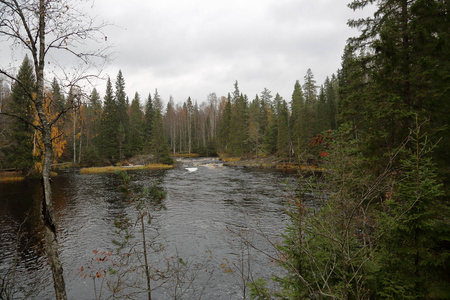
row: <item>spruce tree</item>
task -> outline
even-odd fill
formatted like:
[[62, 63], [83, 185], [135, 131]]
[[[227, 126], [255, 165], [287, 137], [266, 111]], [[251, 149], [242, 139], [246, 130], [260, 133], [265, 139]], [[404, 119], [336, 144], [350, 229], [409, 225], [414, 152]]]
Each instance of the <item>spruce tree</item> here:
[[[231, 109], [231, 115], [230, 134], [229, 138], [230, 142], [230, 147], [229, 152], [236, 156], [241, 156], [248, 152], [248, 115], [248, 105], [247, 96], [241, 95], [236, 99], [235, 99]], [[235, 86], [237, 89], [237, 81]]]
[[17, 115], [21, 120], [15, 118], [12, 122], [11, 140], [14, 141], [7, 156], [7, 160], [10, 166], [19, 169], [26, 175], [33, 167], [33, 139], [35, 132], [32, 126], [35, 114], [31, 100], [32, 95], [28, 94], [34, 92], [36, 83], [33, 67], [29, 59], [26, 55], [18, 71], [17, 79], [12, 88], [12, 101], [9, 109], [10, 113]]
[[120, 160], [123, 160], [124, 158], [129, 156], [129, 117], [127, 113], [129, 104], [128, 99], [125, 92], [125, 82], [121, 70], [119, 70], [116, 80], [115, 85], [116, 90], [115, 93], [115, 98], [117, 106], [117, 116], [119, 121], [118, 132], [119, 148], [119, 152]]
[[222, 120], [219, 126], [219, 147], [220, 151], [224, 152], [228, 152], [229, 142], [230, 136], [231, 114], [231, 96], [229, 93], [226, 101], [224, 110], [222, 114]]
[[86, 152], [85, 159], [86, 163], [90, 164], [94, 164], [98, 162], [100, 153], [99, 150], [100, 146], [99, 145], [100, 138], [99, 136], [100, 132], [100, 128], [102, 113], [102, 106], [100, 96], [95, 87], [91, 93], [89, 98], [89, 102], [86, 109], [86, 118], [87, 122], [86, 131]]
[[426, 136], [422, 136], [418, 126], [413, 134], [410, 149], [402, 160], [399, 169], [394, 176], [392, 190], [387, 194], [379, 218], [380, 227], [377, 234], [382, 236], [378, 245], [375, 257], [377, 263], [374, 274], [374, 292], [382, 298], [400, 299], [446, 299], [450, 294], [450, 277], [448, 270], [450, 263], [450, 250], [447, 246], [450, 242], [450, 226], [445, 217], [450, 214], [450, 207], [443, 197], [443, 185], [439, 181], [433, 162], [429, 154], [433, 148]]
[[130, 134], [129, 140], [130, 154], [133, 155], [139, 154], [142, 152], [144, 144], [143, 135], [143, 128], [144, 130], [143, 121], [143, 113], [140, 106], [140, 95], [136, 92], [134, 97], [131, 103], [130, 112], [130, 123], [129, 136]]
[[325, 81], [324, 86], [326, 97], [326, 110], [327, 118], [329, 125], [329, 129], [334, 130], [337, 128], [337, 120], [338, 86], [338, 82], [335, 74], [332, 74], [331, 80], [327, 77]]
[[287, 104], [285, 100], [277, 93], [275, 99], [276, 104], [277, 102], [278, 109], [277, 107], [278, 117], [278, 122], [277, 145], [277, 156], [284, 158], [290, 158], [291, 154], [291, 147], [289, 129], [289, 112]]
[[51, 94], [52, 108], [52, 112], [53, 114], [61, 112], [64, 109], [65, 105], [65, 100], [59, 84], [55, 77], [52, 82], [51, 87]]
[[316, 82], [314, 76], [311, 70], [312, 69], [308, 69], [306, 75], [304, 76], [304, 80], [303, 89], [305, 102], [303, 118], [304, 120], [303, 136], [306, 138], [310, 138], [314, 136], [318, 132], [314, 130], [314, 124], [316, 116], [317, 91]]
[[118, 162], [119, 158], [119, 142], [117, 133], [119, 128], [119, 118], [117, 114], [117, 104], [114, 98], [111, 81], [108, 77], [106, 88], [106, 93], [104, 99], [102, 115], [100, 126], [99, 144], [101, 152], [101, 156], [107, 159], [112, 163]]
[[255, 153], [256, 157], [258, 157], [260, 150], [262, 141], [261, 128], [261, 105], [257, 94], [255, 98], [251, 103], [249, 107], [249, 149], [251, 153]]
[[157, 89], [154, 94], [153, 103], [153, 119], [151, 139], [150, 148], [151, 154], [153, 154], [157, 163], [161, 163], [170, 164], [173, 162], [169, 155], [169, 149], [164, 133], [163, 121], [162, 112], [162, 102], [159, 95]]
[[319, 90], [319, 95], [317, 105], [316, 113], [316, 117], [314, 123], [314, 132], [316, 133], [320, 133], [330, 128], [328, 117], [329, 115], [327, 111], [327, 101], [324, 86], [322, 85]]
[[261, 116], [260, 123], [264, 125], [262, 126], [261, 127], [261, 134], [264, 136], [262, 137], [266, 136], [271, 120], [270, 121], [271, 116], [273, 113], [273, 107], [271, 91], [266, 88], [265, 87], [261, 94], [260, 100], [261, 104]]
[[297, 154], [299, 148], [302, 149], [306, 143], [304, 140], [303, 132], [304, 133], [303, 129], [305, 125], [304, 122], [304, 101], [302, 89], [298, 79], [294, 86], [294, 90], [292, 95], [291, 108], [290, 128], [292, 141], [294, 150]]
[[144, 118], [144, 125], [143, 123], [144, 129], [143, 135], [144, 137], [144, 153], [150, 153], [150, 145], [152, 137], [153, 120], [154, 116], [153, 102], [151, 96], [150, 92], [149, 94], [145, 105]]
[[[416, 113], [421, 121], [431, 120], [424, 128], [432, 139], [437, 140], [442, 139], [435, 157], [440, 159], [441, 163], [448, 162], [448, 156], [441, 155], [449, 144], [448, 123], [450, 114], [446, 113], [450, 108], [448, 88], [450, 84], [449, 47], [445, 41], [449, 38], [448, 4], [444, 1], [410, 1], [406, 0], [396, 1], [378, 1], [374, 16], [364, 19], [349, 21], [351, 26], [361, 28], [361, 35], [350, 40], [345, 55], [346, 81], [343, 86], [343, 122], [353, 121], [358, 134], [366, 139], [366, 154], [379, 158], [374, 163], [378, 164], [380, 158], [386, 160], [386, 153], [401, 144], [404, 138], [414, 126]], [[354, 10], [363, 8], [374, 1], [353, 1], [349, 6]]]

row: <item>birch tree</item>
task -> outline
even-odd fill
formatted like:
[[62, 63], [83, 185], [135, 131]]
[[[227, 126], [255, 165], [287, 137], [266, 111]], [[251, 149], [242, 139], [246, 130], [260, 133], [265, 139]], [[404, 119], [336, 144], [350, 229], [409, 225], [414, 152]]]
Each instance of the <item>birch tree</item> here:
[[[69, 78], [71, 85], [81, 84], [81, 79], [90, 79], [85, 75], [81, 76], [82, 70], [88, 70], [97, 57], [102, 60], [106, 57], [104, 48], [89, 52], [82, 52], [85, 47], [85, 40], [105, 40], [105, 36], [101, 32], [103, 24], [96, 26], [94, 21], [75, 6], [81, 3], [67, 0], [0, 0], [0, 37], [10, 42], [11, 47], [22, 48], [30, 55], [36, 78], [36, 87], [34, 91], [28, 90], [24, 91], [38, 114], [38, 123], [34, 124], [12, 113], [0, 112], [21, 120], [41, 133], [44, 146], [44, 155], [42, 173], [43, 194], [42, 207], [42, 214], [45, 231], [45, 250], [52, 273], [56, 299], [67, 299], [62, 265], [58, 255], [58, 246], [52, 202], [52, 193], [50, 181], [50, 171], [52, 160], [52, 128], [61, 116], [76, 105], [76, 102], [70, 102], [64, 107], [52, 118], [46, 113], [44, 105], [44, 89], [46, 80], [45, 66], [51, 62], [50, 55], [56, 51], [63, 51], [72, 55], [80, 62], [80, 66], [74, 68], [75, 77]], [[22, 86], [22, 82], [7, 68], [0, 67], [0, 73]], [[56, 61], [52, 61], [55, 65], [61, 65]], [[69, 74], [67, 71], [62, 74]]]

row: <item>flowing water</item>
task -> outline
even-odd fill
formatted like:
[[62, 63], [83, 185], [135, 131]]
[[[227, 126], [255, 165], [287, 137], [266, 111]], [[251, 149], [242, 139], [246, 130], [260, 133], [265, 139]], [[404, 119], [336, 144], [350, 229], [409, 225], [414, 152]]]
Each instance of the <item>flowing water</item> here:
[[[297, 182], [296, 173], [270, 170], [225, 167], [216, 159], [182, 159], [175, 169], [162, 171], [133, 171], [132, 187], [139, 190], [155, 182], [168, 193], [163, 203], [165, 209], [156, 207], [152, 209], [153, 219], [146, 232], [148, 241], [161, 247], [158, 252], [151, 250], [148, 256], [153, 267], [163, 271], [168, 263], [177, 266], [179, 273], [166, 273], [167, 277], [151, 284], [155, 287], [166, 280], [166, 284], [152, 292], [153, 299], [173, 299], [183, 291], [183, 299], [242, 299], [247, 291], [243, 287], [250, 274], [253, 278], [266, 277], [279, 270], [266, 254], [273, 254], [276, 238], [284, 229], [287, 218], [284, 212], [286, 196]], [[118, 279], [118, 274], [96, 277], [96, 271], [108, 269], [113, 261], [114, 254], [106, 261], [95, 261], [96, 257], [103, 258], [102, 251], [109, 252], [118, 248], [111, 242], [119, 236], [115, 232], [114, 221], [122, 215], [135, 219], [135, 211], [118, 190], [121, 181], [116, 174], [82, 175], [73, 169], [62, 173], [53, 179], [54, 208], [57, 221], [60, 252], [69, 299], [94, 299], [102, 290], [102, 299], [112, 295], [107, 286], [108, 280]], [[50, 270], [46, 262], [42, 239], [43, 234], [39, 216], [39, 204], [42, 193], [39, 181], [28, 180], [21, 182], [0, 184], [0, 276], [13, 275], [8, 281], [13, 284], [17, 298], [22, 298], [28, 291], [37, 299], [54, 299]], [[132, 299], [146, 299], [146, 294], [133, 294]], [[131, 240], [139, 241], [140, 233]], [[145, 287], [145, 282], [138, 282], [141, 286]], [[130, 273], [128, 280], [134, 276]]]

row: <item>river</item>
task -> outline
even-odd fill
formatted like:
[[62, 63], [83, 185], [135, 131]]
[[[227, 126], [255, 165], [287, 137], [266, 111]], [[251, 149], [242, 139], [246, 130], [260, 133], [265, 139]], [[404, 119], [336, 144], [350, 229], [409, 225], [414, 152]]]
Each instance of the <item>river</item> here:
[[[280, 271], [262, 251], [274, 254], [273, 245], [283, 231], [287, 218], [284, 212], [286, 197], [297, 182], [297, 173], [275, 170], [224, 167], [216, 158], [181, 159], [175, 169], [160, 171], [143, 171], [129, 172], [133, 175], [132, 188], [139, 190], [155, 182], [168, 193], [163, 202], [164, 208], [152, 208], [153, 221], [147, 228], [147, 240], [159, 248], [151, 250], [148, 256], [153, 267], [164, 272], [167, 265], [176, 266], [175, 272], [166, 272], [167, 277], [152, 283], [152, 288], [165, 281], [165, 285], [152, 291], [153, 299], [242, 299], [248, 291], [244, 289], [244, 283], [250, 276], [254, 278], [265, 277]], [[110, 270], [112, 264], [115, 271], [122, 271], [115, 255], [108, 256], [107, 252], [115, 253], [116, 246], [111, 242], [119, 236], [115, 232], [114, 221], [123, 214], [133, 219], [136, 215], [133, 206], [126, 203], [122, 193], [117, 190], [121, 182], [116, 174], [82, 175], [76, 170], [68, 170], [53, 179], [54, 208], [57, 221], [60, 252], [69, 299], [94, 299], [102, 291], [102, 299], [112, 295], [107, 283], [116, 282], [119, 275], [105, 272], [107, 276], [95, 277], [97, 271]], [[28, 180], [21, 182], [0, 184], [0, 276], [11, 275], [8, 282], [15, 288], [11, 290], [19, 299], [28, 293], [35, 299], [54, 299], [50, 272], [44, 255], [42, 226], [39, 217], [39, 208], [42, 192], [38, 180]], [[132, 299], [146, 299], [146, 293], [131, 295]], [[133, 288], [127, 288], [122, 293], [139, 292]], [[129, 273], [128, 282], [136, 275]], [[135, 234], [134, 241], [139, 241], [139, 234]], [[245, 240], [251, 241], [252, 246], [248, 245]]]

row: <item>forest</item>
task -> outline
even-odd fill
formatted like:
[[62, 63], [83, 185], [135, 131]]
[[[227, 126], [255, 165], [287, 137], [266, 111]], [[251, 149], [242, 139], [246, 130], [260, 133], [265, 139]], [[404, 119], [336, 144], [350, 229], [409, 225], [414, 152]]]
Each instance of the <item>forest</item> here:
[[[0, 152], [0, 168], [20, 170], [24, 175], [42, 172], [45, 150], [52, 149], [52, 164], [71, 162], [78, 166], [90, 166], [120, 164], [137, 155], [150, 155], [154, 162], [172, 164], [174, 154], [224, 155], [241, 159], [274, 156], [288, 164], [299, 165], [313, 164], [324, 169], [328, 200], [319, 212], [310, 210], [302, 204], [303, 187], [294, 196], [287, 209], [291, 222], [284, 234], [284, 243], [278, 246], [280, 256], [278, 262], [287, 272], [286, 277], [270, 279], [279, 284], [278, 290], [271, 290], [268, 279], [259, 279], [249, 284], [254, 299], [448, 299], [450, 292], [450, 245], [449, 202], [450, 162], [448, 151], [450, 144], [450, 94], [449, 3], [445, 0], [396, 1], [378, 1], [374, 15], [366, 19], [349, 20], [349, 26], [360, 29], [360, 35], [349, 39], [342, 55], [341, 68], [321, 83], [317, 83], [312, 70], [308, 69], [302, 80], [293, 78], [292, 94], [286, 99], [262, 86], [260, 95], [247, 95], [239, 89], [239, 81], [231, 82], [229, 95], [208, 94], [206, 101], [199, 102], [187, 96], [185, 102], [177, 103], [170, 97], [166, 105], [156, 90], [145, 96], [125, 94], [125, 75], [119, 70], [116, 79], [107, 78], [105, 95], [100, 95], [97, 90], [83, 91], [74, 87], [64, 93], [57, 78], [48, 81], [42, 92], [44, 113], [54, 121], [51, 130], [52, 148], [45, 148], [44, 131], [39, 129], [42, 118], [33, 98], [39, 92], [34, 62], [26, 55], [16, 76], [17, 80], [9, 86], [7, 77], [1, 77]], [[355, 11], [375, 2], [354, 0], [348, 5]], [[300, 181], [307, 182], [310, 189], [317, 188], [306, 175], [300, 173]]]
[[[199, 104], [192, 101], [190, 97], [183, 103], [175, 104], [171, 96], [165, 108], [157, 90], [148, 96], [144, 103], [136, 92], [131, 101], [125, 93], [125, 82], [123, 74], [119, 71], [113, 88], [110, 78], [106, 83], [106, 94], [102, 99], [95, 87], [87, 97], [72, 89], [66, 96], [62, 92], [59, 84], [55, 78], [45, 93], [48, 114], [55, 114], [74, 102], [79, 103], [76, 108], [69, 111], [54, 126], [54, 163], [71, 162], [78, 165], [108, 165], [123, 162], [136, 155], [153, 155], [156, 162], [171, 163], [170, 154], [186, 154], [215, 155], [219, 153], [237, 157], [257, 157], [274, 155], [289, 162], [298, 162], [298, 149], [304, 149], [310, 142], [310, 138], [326, 130], [337, 129], [339, 95], [338, 88], [338, 77], [333, 74], [319, 88], [316, 84], [312, 71], [308, 69], [302, 86], [298, 79], [293, 86], [292, 100], [288, 102], [277, 93], [274, 97], [269, 89], [265, 88], [250, 101], [247, 95], [240, 92], [238, 82], [234, 82], [234, 91], [226, 96], [219, 97], [214, 93], [209, 94], [206, 101]], [[5, 123], [5, 146], [2, 154], [4, 158], [2, 168], [16, 168], [27, 174], [40, 164], [39, 137], [35, 129], [25, 126], [19, 121]], [[23, 89], [33, 88], [34, 77], [30, 60], [26, 56], [17, 75], [21, 81], [31, 85], [27, 87], [14, 85], [10, 94], [5, 86], [4, 110], [27, 118], [33, 123], [37, 113], [27, 110], [32, 104], [27, 103]]]

